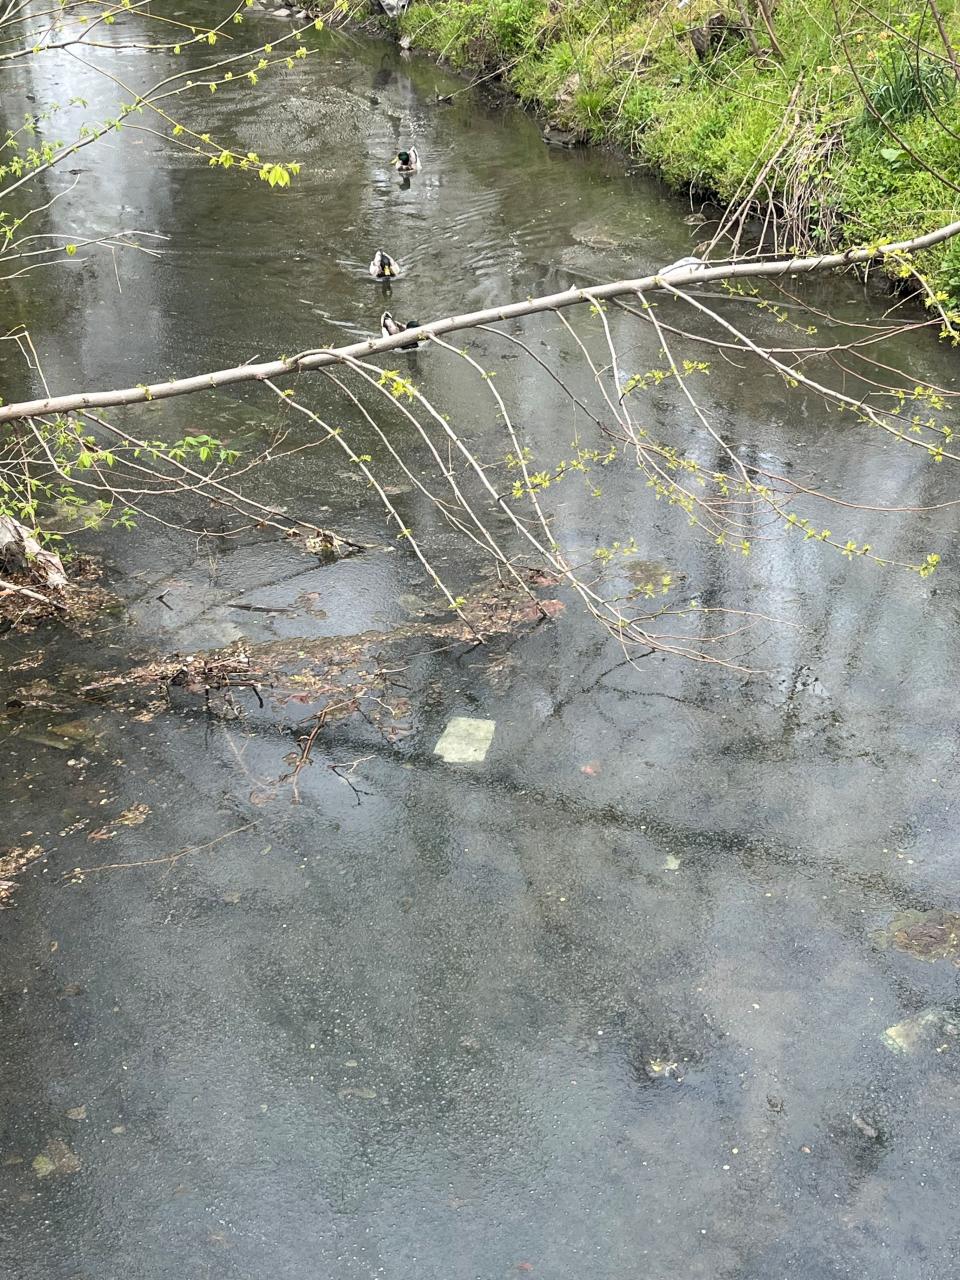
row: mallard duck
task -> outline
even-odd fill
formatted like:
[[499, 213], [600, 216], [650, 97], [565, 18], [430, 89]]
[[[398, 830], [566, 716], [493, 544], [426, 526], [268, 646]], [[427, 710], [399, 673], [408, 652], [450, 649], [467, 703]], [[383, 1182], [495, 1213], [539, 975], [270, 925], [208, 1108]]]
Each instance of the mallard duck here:
[[[389, 311], [383, 311], [380, 320], [381, 333], [383, 337], [396, 336], [406, 330], [415, 330], [420, 328], [420, 322], [411, 320], [402, 325], [394, 319]], [[402, 344], [398, 350], [410, 350], [415, 349], [421, 344], [415, 340], [414, 342]]]
[[369, 267], [370, 274], [376, 279], [393, 279], [400, 275], [400, 265], [387, 253], [382, 249], [378, 249]]
[[411, 173], [418, 172], [421, 168], [421, 162], [416, 147], [412, 147], [408, 150], [402, 150], [398, 152], [393, 162], [399, 173]]

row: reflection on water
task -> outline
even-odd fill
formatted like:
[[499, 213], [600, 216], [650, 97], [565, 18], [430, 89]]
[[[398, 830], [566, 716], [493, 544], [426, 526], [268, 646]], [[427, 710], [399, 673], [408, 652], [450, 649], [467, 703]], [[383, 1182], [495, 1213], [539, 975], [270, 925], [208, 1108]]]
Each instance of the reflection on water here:
[[[584, 562], [613, 536], [635, 537], [643, 561], [673, 570], [705, 604], [756, 603], [792, 621], [742, 646], [759, 679], [650, 657], [633, 666], [571, 603], [564, 617], [493, 653], [435, 644], [408, 659], [414, 735], [392, 746], [345, 722], [322, 739], [300, 781], [300, 805], [264, 793], [293, 741], [265, 716], [229, 724], [132, 697], [128, 707], [75, 692], [94, 673], [123, 670], [130, 654], [390, 628], [421, 608], [430, 591], [399, 546], [327, 566], [257, 532], [207, 543], [154, 524], [99, 544], [128, 612], [106, 616], [89, 642], [61, 634], [6, 639], [4, 687], [25, 699], [1, 745], [9, 844], [39, 841], [51, 851], [2, 918], [4, 1268], [12, 1276], [410, 1277], [703, 1275], [733, 1277], [948, 1274], [955, 1255], [953, 1121], [958, 1083], [952, 1042], [896, 1054], [883, 1031], [955, 1000], [955, 968], [877, 942], [898, 912], [955, 909], [956, 697], [942, 667], [956, 640], [955, 580], [948, 568], [938, 587], [756, 531], [750, 558], [721, 554], [611, 467], [601, 486], [564, 482], [549, 493], [565, 545]], [[426, 318], [642, 270], [683, 256], [697, 240], [683, 203], [626, 172], [621, 156], [549, 150], [524, 112], [467, 94], [440, 108], [434, 95], [460, 86], [435, 67], [379, 44], [339, 36], [301, 72], [184, 108], [238, 148], [305, 160], [301, 180], [287, 192], [208, 169], [134, 131], [109, 142], [71, 195], [48, 209], [46, 231], [142, 229], [168, 236], [160, 260], [125, 252], [118, 265], [94, 255], [17, 287], [10, 311], [29, 321], [51, 387], [123, 385], [376, 333], [385, 299], [364, 268], [379, 244], [409, 268], [388, 299], [393, 314]], [[731, 360], [717, 359], [697, 387], [720, 432], [750, 460], [875, 501], [931, 505], [949, 495], [950, 477]], [[566, 456], [590, 426], [538, 366], [494, 334], [471, 340], [542, 466]], [[386, 536], [366, 486], [327, 447], [298, 453], [264, 478], [260, 495], [382, 546]], [[394, 488], [395, 504], [453, 583], [472, 581], [482, 568], [332, 385], [315, 380], [302, 394], [358, 434]], [[198, 427], [256, 450], [287, 429], [275, 406], [247, 387], [153, 406], [132, 419], [170, 436]], [[509, 448], [485, 385], [447, 352], [404, 354], [405, 368], [492, 462]], [[101, 80], [73, 58], [8, 71], [7, 92], [86, 96], [70, 119], [109, 113]], [[888, 524], [861, 512], [857, 534], [903, 557], [953, 544], [950, 510]], [[636, 416], [654, 434], [719, 466], [683, 399], [664, 388], [637, 401]], [[572, 337], [554, 316], [510, 329], [588, 396], [593, 384]], [[433, 744], [454, 714], [497, 721], [485, 764], [458, 771], [433, 758]], [[661, 364], [655, 335], [619, 312], [608, 318], [631, 372]], [[953, 357], [906, 337], [889, 357], [953, 387]], [[67, 1143], [80, 1169], [39, 1178], [31, 1162], [53, 1142]], [[842, 282], [809, 295], [853, 324], [866, 314]], [[401, 183], [389, 161], [407, 140], [425, 157], [423, 174]], [[158, 55], [119, 54], [125, 77], [148, 80], [166, 67]], [[390, 434], [432, 479], [409, 423], [385, 416]], [[3, 395], [24, 394], [23, 371], [5, 354]], [[51, 729], [76, 721], [88, 730], [61, 751]], [[573, 328], [599, 352], [596, 321], [577, 314]], [[149, 806], [143, 823], [108, 825], [136, 805]]]

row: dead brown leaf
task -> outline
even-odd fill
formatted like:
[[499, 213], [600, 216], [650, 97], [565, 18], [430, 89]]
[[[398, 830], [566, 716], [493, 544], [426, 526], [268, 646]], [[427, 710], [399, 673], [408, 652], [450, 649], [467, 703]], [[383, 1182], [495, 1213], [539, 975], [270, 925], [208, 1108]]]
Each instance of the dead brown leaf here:
[[116, 829], [121, 826], [134, 826], [143, 824], [151, 811], [149, 806], [143, 803], [138, 803], [121, 812], [117, 817], [88, 835], [88, 840], [105, 840], [113, 838], [118, 834]]

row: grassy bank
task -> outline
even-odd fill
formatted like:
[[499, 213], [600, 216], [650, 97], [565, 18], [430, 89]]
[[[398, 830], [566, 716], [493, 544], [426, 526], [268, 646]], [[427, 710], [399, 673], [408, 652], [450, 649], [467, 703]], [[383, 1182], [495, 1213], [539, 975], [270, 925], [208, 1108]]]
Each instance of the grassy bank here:
[[[503, 79], [520, 98], [539, 107], [555, 122], [593, 139], [622, 143], [659, 170], [668, 182], [713, 194], [725, 203], [750, 196], [758, 212], [775, 214], [779, 248], [846, 246], [900, 238], [954, 220], [960, 209], [960, 92], [949, 46], [960, 37], [960, 0], [927, 1], [904, 21], [901, 8], [885, 0], [866, 8], [846, 0], [731, 0], [721, 9], [707, 0], [643, 4], [595, 0], [431, 0], [411, 6], [401, 23], [413, 43], [465, 69], [503, 69]], [[915, 264], [949, 307], [960, 307], [960, 245], [952, 241]]]

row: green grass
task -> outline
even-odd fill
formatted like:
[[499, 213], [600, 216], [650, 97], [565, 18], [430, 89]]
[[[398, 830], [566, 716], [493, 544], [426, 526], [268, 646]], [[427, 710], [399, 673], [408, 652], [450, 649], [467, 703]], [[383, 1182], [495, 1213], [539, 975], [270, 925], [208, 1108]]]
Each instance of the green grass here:
[[[798, 216], [789, 234], [797, 244], [823, 245], [829, 225], [832, 242], [842, 247], [904, 237], [960, 216], [960, 143], [952, 134], [960, 100], [955, 76], [928, 11], [904, 22], [895, 0], [880, 0], [866, 8], [846, 0], [798, 0], [781, 0], [774, 13], [774, 30], [782, 58], [774, 57], [760, 17], [752, 20], [756, 37], [767, 56], [755, 57], [746, 39], [731, 38], [700, 63], [689, 30], [718, 10], [715, 0], [693, 0], [683, 8], [634, 0], [433, 0], [412, 5], [402, 24], [415, 43], [464, 68], [504, 68], [504, 80], [514, 92], [564, 126], [578, 128], [589, 138], [625, 144], [677, 186], [693, 186], [726, 202], [745, 190], [773, 157], [767, 179], [775, 199]], [[960, 307], [960, 250], [950, 245], [929, 252], [921, 262], [932, 287]], [[940, 10], [954, 43], [960, 45], [960, 0], [940, 0]]]

